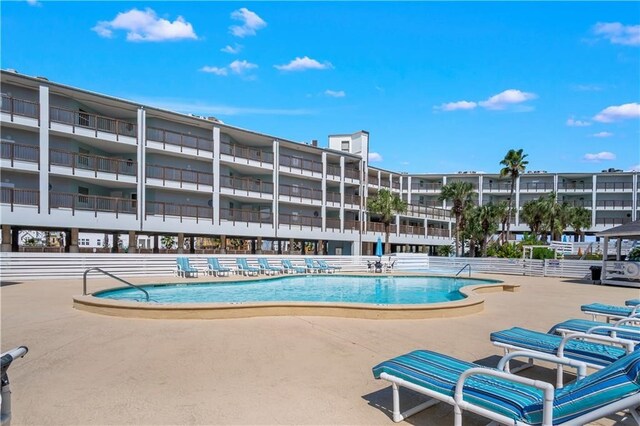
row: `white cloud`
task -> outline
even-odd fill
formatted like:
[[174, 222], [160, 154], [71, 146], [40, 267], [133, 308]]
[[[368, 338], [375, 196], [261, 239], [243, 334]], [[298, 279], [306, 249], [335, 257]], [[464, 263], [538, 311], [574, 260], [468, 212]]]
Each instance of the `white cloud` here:
[[472, 101], [465, 101], [461, 101], [445, 103], [439, 106], [433, 108], [438, 109], [444, 111], [467, 110], [473, 109], [477, 107], [477, 103]]
[[601, 132], [595, 133], [591, 135], [592, 137], [601, 138], [605, 138], [612, 137], [614, 134], [610, 132], [603, 131]]
[[592, 118], [596, 121], [606, 123], [628, 119], [640, 118], [640, 103], [629, 103], [623, 105], [607, 107], [595, 116]]
[[239, 61], [241, 60], [236, 60], [229, 64], [229, 68], [230, 68], [232, 72], [239, 75], [244, 74], [244, 72], [253, 69], [258, 68], [258, 65], [249, 62], [245, 60]]
[[309, 58], [308, 56], [301, 57], [303, 58], [297, 57], [291, 61], [287, 64], [279, 65], [274, 65], [275, 68], [282, 71], [303, 71], [311, 69], [315, 69], [319, 70], [330, 69], [334, 66], [329, 62], [320, 63], [320, 62], [314, 59]]
[[602, 85], [592, 84], [574, 84], [570, 86], [571, 90], [576, 91], [601, 91], [604, 89]]
[[327, 96], [337, 98], [341, 98], [346, 96], [345, 92], [341, 90], [340, 91], [328, 90], [327, 90], [323, 93]]
[[213, 66], [204, 66], [199, 70], [206, 73], [210, 73], [221, 76], [225, 76], [228, 75], [227, 69], [224, 67], [221, 68]]
[[598, 35], [607, 40], [613, 44], [617, 44], [633, 46], [640, 46], [640, 25], [624, 25], [618, 22], [610, 22], [608, 23], [597, 23], [593, 28], [594, 34]]
[[603, 152], [598, 153], [594, 154], [588, 153], [584, 155], [584, 160], [594, 162], [599, 162], [605, 160], [614, 160], [616, 159], [616, 155], [610, 152], [603, 151], [605, 152]]
[[368, 160], [370, 163], [375, 162], [382, 162], [383, 160], [382, 155], [376, 152], [370, 152], [368, 155]]
[[27, 4], [31, 6], [38, 6], [38, 7], [42, 6], [42, 3], [36, 0], [26, 0]]
[[626, 171], [631, 171], [640, 172], [640, 164], [633, 166], [632, 166]]
[[255, 13], [245, 8], [241, 8], [231, 13], [231, 18], [242, 22], [242, 25], [233, 25], [229, 27], [230, 33], [235, 36], [243, 38], [243, 37], [256, 35], [256, 31], [267, 26], [267, 23]]
[[577, 120], [572, 117], [568, 119], [567, 118], [566, 124], [567, 126], [572, 127], [586, 127], [591, 125], [592, 123], [588, 121], [582, 120]]
[[507, 106], [520, 103], [537, 98], [537, 95], [533, 93], [525, 92], [515, 89], [508, 89], [487, 99], [486, 101], [482, 101], [478, 103], [481, 106], [488, 109], [497, 110], [505, 109]]
[[243, 47], [244, 46], [236, 43], [234, 46], [228, 45], [221, 49], [219, 50], [226, 53], [234, 54], [238, 54], [242, 49]]
[[148, 42], [188, 39], [198, 39], [191, 24], [185, 21], [183, 17], [179, 16], [172, 22], [166, 19], [158, 18], [156, 14], [152, 9], [148, 8], [143, 11], [134, 8], [126, 12], [121, 12], [111, 21], [100, 21], [92, 28], [100, 37], [111, 38], [114, 30], [122, 30], [127, 31], [127, 40], [137, 42], [150, 41]]
[[296, 108], [291, 109], [277, 108], [248, 107], [218, 104], [211, 104], [192, 99], [175, 99], [139, 97], [135, 100], [143, 104], [154, 105], [159, 108], [187, 114], [191, 113], [201, 115], [225, 115], [229, 116], [250, 115], [267, 115], [290, 116], [311, 115], [316, 112], [312, 110]]

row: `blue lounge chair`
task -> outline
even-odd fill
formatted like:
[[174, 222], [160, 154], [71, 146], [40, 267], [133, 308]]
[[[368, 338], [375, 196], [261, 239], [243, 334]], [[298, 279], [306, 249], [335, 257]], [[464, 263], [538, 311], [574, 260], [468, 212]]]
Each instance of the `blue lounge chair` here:
[[[623, 357], [634, 350], [636, 346], [640, 347], [640, 343], [614, 337], [583, 333], [573, 333], [563, 337], [553, 334], [549, 334], [517, 327], [509, 329], [491, 333], [490, 338], [494, 345], [503, 348], [506, 355], [511, 351], [525, 351], [541, 353], [552, 355], [568, 360], [578, 361], [584, 363], [591, 368], [600, 369]], [[563, 366], [559, 364], [557, 370], [557, 387], [563, 387]], [[532, 362], [518, 368], [518, 371], [533, 365]]]
[[300, 267], [294, 266], [290, 260], [288, 259], [283, 259], [281, 262], [286, 273], [305, 273], [306, 271], [305, 267]]
[[207, 268], [205, 271], [216, 276], [229, 276], [232, 271], [231, 268], [221, 266], [219, 262], [218, 258], [207, 258]]
[[309, 258], [305, 258], [305, 262], [306, 270], [307, 272], [312, 273], [320, 272], [320, 269], [314, 263], [313, 259]]
[[640, 317], [638, 318], [628, 318], [620, 320], [615, 323], [610, 323], [579, 319], [572, 319], [556, 324], [550, 329], [548, 333], [553, 334], [565, 335], [576, 332], [587, 333], [591, 333], [610, 336], [628, 340], [636, 341], [640, 344], [640, 327], [631, 325], [624, 325], [631, 323], [640, 322]]
[[620, 319], [632, 316], [640, 312], [640, 305], [633, 306], [620, 306], [597, 303], [591, 303], [593, 304], [582, 305], [581, 310], [586, 314], [592, 315], [592, 319], [596, 321], [598, 316], [605, 316], [608, 323], [612, 319]]
[[177, 266], [176, 275], [184, 277], [193, 276], [197, 277], [198, 270], [190, 265], [188, 258], [184, 257], [178, 257], [176, 260]]
[[333, 273], [338, 270], [343, 269], [339, 266], [336, 266], [330, 265], [324, 260], [316, 260], [316, 262], [320, 270], [330, 273]]
[[[501, 371], [512, 357], [525, 357], [538, 355], [525, 352], [511, 354], [500, 361], [498, 370], [463, 361], [430, 351], [415, 351], [381, 363], [373, 368], [374, 378], [391, 381], [393, 393], [393, 420], [398, 422], [439, 402], [444, 402], [454, 407], [454, 425], [462, 425], [462, 411], [473, 412], [500, 424], [520, 425], [563, 426], [587, 424], [609, 415], [628, 409], [636, 421], [640, 423], [640, 351], [636, 351], [585, 378], [580, 378], [561, 389], [556, 389], [550, 384], [517, 376]], [[433, 398], [401, 413], [399, 387], [405, 387]], [[539, 358], [558, 361], [547, 355]], [[579, 367], [581, 377], [585, 370], [584, 365]]]
[[253, 267], [249, 266], [246, 258], [237, 258], [236, 261], [238, 267], [238, 271], [240, 272], [244, 275], [253, 275], [255, 276], [259, 274], [260, 270], [260, 269]]
[[279, 267], [277, 267], [271, 266], [266, 258], [258, 258], [258, 263], [260, 271], [266, 274], [270, 274], [283, 273], [283, 269]]
[[625, 305], [628, 306], [635, 306], [640, 305], [640, 299], [630, 299], [626, 301], [625, 300]]

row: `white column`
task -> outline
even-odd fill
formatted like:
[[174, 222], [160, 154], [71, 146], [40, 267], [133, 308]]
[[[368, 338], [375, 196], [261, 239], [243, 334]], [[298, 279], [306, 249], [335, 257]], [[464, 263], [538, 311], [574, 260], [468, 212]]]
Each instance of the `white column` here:
[[212, 131], [213, 145], [213, 160], [212, 165], [213, 181], [212, 204], [213, 222], [217, 227], [220, 223], [220, 188], [221, 184], [220, 161], [220, 155], [221, 151], [220, 146], [220, 137], [221, 133], [219, 127], [214, 126]]
[[[443, 176], [442, 179], [442, 186], [445, 186], [447, 183], [447, 176]], [[442, 203], [442, 208], [445, 209], [446, 209], [446, 200], [443, 200]]]
[[326, 152], [322, 152], [322, 186], [321, 184], [322, 191], [322, 196], [321, 217], [322, 221], [321, 226], [322, 231], [325, 232], [326, 230], [326, 211], [327, 195], [326, 197], [327, 189], [327, 182], [326, 178], [327, 172], [327, 159]]
[[424, 232], [424, 236], [427, 237], [428, 233], [427, 228], [428, 230], [428, 220], [425, 216], [424, 221], [424, 227], [425, 231]]
[[49, 115], [50, 111], [49, 102], [49, 88], [46, 86], [40, 86], [39, 91], [39, 119], [40, 123], [39, 136], [39, 152], [40, 168], [39, 172], [40, 210], [40, 214], [48, 214], [49, 208]]
[[396, 232], [396, 236], [399, 237], [400, 233], [400, 228], [399, 230], [400, 224], [400, 217], [401, 216], [397, 215], [395, 217]]
[[340, 195], [341, 193], [340, 200], [340, 209], [339, 213], [340, 221], [340, 232], [344, 234], [344, 189], [345, 163], [345, 159], [342, 155], [340, 158]]
[[553, 186], [553, 190], [557, 195], [558, 189], [559, 176], [556, 174], [555, 174], [553, 176], [554, 181]]
[[[595, 173], [592, 178], [592, 210], [591, 221], [592, 221], [591, 226], [595, 228], [596, 221], [597, 209], [596, 211], [597, 201], [597, 176]], [[635, 213], [635, 208], [634, 211]]]
[[411, 176], [407, 176], [406, 178], [407, 182], [407, 203], [410, 204], [412, 203], [412, 178]]
[[377, 171], [377, 183], [378, 189], [380, 189], [381, 183], [381, 172], [379, 171]]
[[518, 176], [515, 183], [516, 184], [515, 189], [515, 202], [516, 210], [515, 225], [519, 225], [520, 223], [519, 219], [520, 211], [520, 176]]
[[637, 215], [638, 207], [638, 173], [634, 173], [632, 176], [632, 221], [638, 220], [638, 213]]
[[276, 237], [277, 235], [279, 220], [279, 204], [278, 200], [279, 196], [279, 143], [276, 139], [273, 142], [273, 168], [273, 202], [272, 206], [273, 216], [273, 224]]
[[137, 150], [138, 168], [137, 172], [138, 176], [137, 189], [137, 210], [140, 226], [140, 230], [144, 230], [146, 211], [146, 111], [141, 106], [137, 111], [137, 141], [138, 145]]
[[483, 175], [479, 175], [478, 178], [478, 206], [482, 206], [483, 204], [483, 193], [484, 189], [483, 186], [484, 178], [483, 180]]

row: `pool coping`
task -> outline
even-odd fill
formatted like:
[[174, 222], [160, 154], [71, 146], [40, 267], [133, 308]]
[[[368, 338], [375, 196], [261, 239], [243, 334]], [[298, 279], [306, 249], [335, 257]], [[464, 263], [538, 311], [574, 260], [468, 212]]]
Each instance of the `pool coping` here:
[[[193, 303], [171, 304], [148, 304], [136, 302], [99, 298], [92, 295], [73, 296], [73, 305], [76, 309], [98, 314], [128, 318], [157, 319], [217, 319], [244, 318], [266, 316], [324, 316], [367, 319], [411, 319], [444, 318], [466, 315], [481, 312], [484, 308], [484, 298], [481, 294], [501, 291], [512, 292], [519, 291], [520, 284], [509, 284], [500, 281], [488, 284], [468, 285], [459, 290], [467, 297], [457, 301], [426, 304], [382, 305], [374, 304], [322, 302], [261, 302], [239, 303]], [[431, 276], [429, 275], [397, 275], [376, 275], [393, 277], [404, 276]], [[255, 281], [283, 277], [255, 277]], [[350, 276], [372, 276], [359, 274], [339, 274]], [[479, 278], [464, 278], [473, 280]], [[184, 285], [198, 285], [198, 283]]]

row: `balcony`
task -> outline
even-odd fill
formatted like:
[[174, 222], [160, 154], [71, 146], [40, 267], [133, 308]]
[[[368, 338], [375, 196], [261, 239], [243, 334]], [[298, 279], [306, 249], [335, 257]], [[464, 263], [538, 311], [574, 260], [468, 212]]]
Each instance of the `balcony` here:
[[598, 192], [625, 192], [632, 191], [633, 186], [633, 182], [596, 182], [596, 188]]
[[[39, 190], [23, 189], [1, 187], [1, 203], [10, 205], [11, 211], [12, 213], [14, 210], [14, 206], [39, 206]], [[39, 214], [39, 207], [38, 212]]]
[[301, 158], [288, 155], [284, 154], [280, 154], [280, 165], [281, 169], [284, 168], [291, 172], [295, 170], [304, 172], [305, 171], [321, 174], [323, 169], [322, 162], [318, 161]]
[[210, 222], [213, 220], [213, 211], [212, 207], [204, 206], [179, 204], [175, 203], [146, 201], [145, 221], [149, 216], [162, 217], [163, 222], [168, 218], [178, 218], [181, 222], [185, 219], [195, 219], [196, 223], [203, 220]]
[[115, 213], [117, 218], [119, 214], [133, 214], [137, 216], [137, 201], [129, 199], [110, 197], [87, 195], [72, 193], [49, 192], [49, 209], [70, 209], [73, 215], [78, 211], [93, 211], [96, 218], [99, 212], [104, 212]]
[[263, 150], [256, 148], [248, 147], [236, 144], [224, 143], [220, 143], [220, 149], [221, 155], [225, 155], [233, 157], [233, 163], [240, 159], [246, 160], [247, 165], [251, 161], [258, 163], [261, 166], [273, 166], [273, 152]]
[[632, 200], [596, 200], [596, 208], [600, 210], [626, 210], [631, 209], [633, 205]]
[[[369, 221], [368, 223], [367, 221], [367, 232], [382, 233], [386, 232], [385, 231], [385, 227], [384, 223], [378, 222], [373, 222]], [[391, 230], [389, 232], [393, 233]]]
[[321, 230], [322, 224], [322, 217], [309, 216], [292, 214], [279, 213], [279, 225], [283, 227], [283, 225], [289, 229], [300, 229], [309, 228], [312, 230]]
[[356, 180], [360, 180], [360, 172], [358, 169], [352, 168], [345, 168], [345, 175], [344, 173], [345, 178]]
[[85, 136], [90, 136], [101, 137], [101, 133], [106, 133], [115, 136], [116, 141], [122, 136], [133, 138], [137, 138], [137, 124], [113, 118], [101, 116], [84, 112], [74, 111], [58, 107], [51, 106], [50, 109], [50, 123], [62, 124], [71, 126], [71, 132], [76, 134], [78, 129], [91, 132], [86, 132]]
[[425, 234], [425, 229], [423, 226], [401, 225], [400, 225], [399, 229], [399, 233], [402, 235], [415, 235], [424, 236]]
[[25, 162], [38, 164], [38, 170], [39, 168], [39, 147], [34, 145], [27, 145], [19, 144], [2, 140], [0, 143], [0, 158], [10, 161], [10, 167], [14, 167], [14, 162]]
[[[511, 183], [485, 183], [487, 182], [483, 183], [483, 191], [486, 192], [510, 193], [511, 189]], [[514, 189], [515, 191], [515, 186]]]
[[326, 174], [328, 178], [332, 178], [334, 180], [339, 180], [341, 177], [341, 169], [339, 165], [329, 164], [327, 164], [326, 170]]
[[76, 176], [76, 170], [83, 170], [92, 172], [97, 179], [99, 173], [108, 173], [114, 174], [117, 181], [121, 175], [137, 177], [137, 163], [132, 161], [79, 153], [55, 149], [50, 149], [49, 165], [54, 166], [71, 167], [72, 174]]
[[11, 122], [14, 122], [16, 116], [30, 118], [38, 120], [39, 125], [39, 104], [36, 102], [16, 98], [3, 94], [1, 96], [0, 111], [9, 114]]
[[243, 177], [235, 177], [223, 175], [220, 178], [220, 184], [221, 188], [227, 188], [232, 190], [231, 193], [236, 194], [241, 193], [241, 195], [251, 195], [248, 193], [253, 193], [262, 198], [266, 196], [266, 198], [272, 198], [273, 194], [273, 182], [266, 182], [259, 179], [255, 179]]
[[521, 192], [535, 192], [533, 193], [542, 192], [549, 192], [554, 191], [554, 186], [553, 182], [525, 182], [521, 181], [519, 187]]
[[360, 223], [362, 222], [351, 220], [345, 220], [344, 223], [344, 228], [345, 232], [348, 231], [359, 231], [360, 229]]
[[341, 227], [341, 222], [339, 218], [326, 218], [326, 227], [328, 231], [329, 229], [339, 231]]
[[624, 224], [629, 223], [631, 222], [631, 218], [627, 217], [612, 218], [608, 218], [596, 217], [596, 225], [602, 225], [606, 227], [609, 227], [616, 226]]
[[567, 204], [574, 207], [581, 207], [589, 209], [593, 208], [592, 207], [592, 205], [590, 201], [570, 200], [566, 201], [564, 201], [563, 204]]
[[[184, 184], [192, 185], [195, 184], [197, 190], [202, 185], [210, 187], [213, 186], [213, 174], [211, 173], [197, 171], [186, 169], [176, 168], [149, 164], [146, 167], [146, 180], [151, 179], [155, 179], [162, 180], [162, 185], [166, 187], [167, 181], [175, 182], [179, 184], [179, 188], [183, 188]], [[211, 191], [211, 188], [203, 188], [206, 190]]]
[[401, 184], [398, 180], [394, 180], [392, 183], [392, 189], [396, 190], [400, 190], [401, 186]]
[[279, 194], [280, 198], [285, 198], [291, 201], [295, 199], [307, 199], [321, 201], [322, 199], [322, 190], [305, 187], [301, 186], [293, 185], [279, 184]]
[[162, 143], [162, 148], [165, 149], [167, 144], [180, 147], [180, 152], [183, 152], [184, 148], [194, 149], [198, 155], [200, 151], [205, 151], [213, 153], [213, 140], [188, 134], [158, 128], [148, 127], [146, 133], [147, 141], [152, 141]]
[[234, 209], [220, 208], [220, 220], [230, 221], [234, 224], [239, 223], [257, 223], [261, 227], [264, 225], [272, 226], [273, 222], [273, 215], [271, 212], [243, 209]]
[[[448, 220], [450, 216], [450, 212], [444, 209], [425, 206], [420, 205], [408, 204], [406, 214], [411, 216], [426, 217], [441, 220]], [[442, 205], [439, 202], [438, 205]]]
[[427, 236], [430, 237], [446, 238], [450, 238], [449, 231], [449, 230], [444, 228], [428, 227], [427, 230]]
[[432, 192], [436, 192], [440, 191], [442, 187], [442, 183], [434, 183], [416, 182], [412, 181], [411, 187], [412, 191], [416, 191], [417, 192], [421, 191]]
[[573, 192], [591, 192], [593, 187], [591, 182], [565, 182], [563, 183], [558, 183], [558, 191]]
[[359, 195], [351, 194], [345, 194], [344, 197], [344, 202], [346, 206], [346, 204], [359, 206], [360, 204], [361, 198]]

